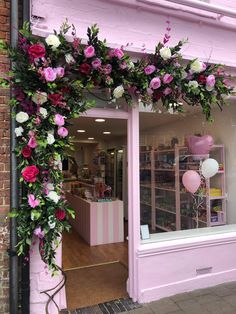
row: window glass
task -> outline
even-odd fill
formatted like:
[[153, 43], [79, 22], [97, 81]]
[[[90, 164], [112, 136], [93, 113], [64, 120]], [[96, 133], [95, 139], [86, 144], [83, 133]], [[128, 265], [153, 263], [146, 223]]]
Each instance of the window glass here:
[[150, 233], [156, 233], [155, 238], [158, 239], [158, 234], [192, 229], [209, 228], [236, 223], [236, 213], [235, 209], [236, 199], [236, 108], [234, 103], [229, 101], [229, 105], [224, 107], [222, 112], [216, 108], [212, 111], [213, 123], [208, 122], [198, 108], [187, 107], [184, 114], [180, 113], [174, 114], [159, 112], [140, 112], [140, 213], [141, 225], [148, 225]]

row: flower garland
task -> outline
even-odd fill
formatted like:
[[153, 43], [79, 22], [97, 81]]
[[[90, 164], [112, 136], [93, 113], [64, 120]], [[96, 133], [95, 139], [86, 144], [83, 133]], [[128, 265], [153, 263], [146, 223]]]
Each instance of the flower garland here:
[[180, 50], [185, 41], [180, 41], [173, 49], [166, 46], [170, 35], [165, 35], [164, 42], [158, 44], [153, 55], [146, 55], [134, 64], [131, 59], [123, 50], [118, 48], [110, 49], [104, 41], [98, 39], [98, 29], [96, 25], [88, 29], [88, 44], [84, 46], [76, 35], [76, 30], [72, 27], [73, 42], [68, 42], [65, 37], [70, 27], [66, 22], [62, 25], [60, 32], [49, 35], [46, 39], [33, 36], [28, 23], [25, 23], [23, 28], [20, 32], [18, 47], [14, 49], [1, 42], [0, 47], [6, 49], [13, 64], [12, 70], [7, 77], [0, 81], [2, 86], [12, 86], [14, 91], [14, 97], [10, 102], [15, 109], [17, 126], [15, 132], [17, 139], [16, 154], [19, 162], [20, 180], [25, 187], [26, 195], [22, 200], [19, 210], [13, 214], [17, 217], [19, 242], [17, 247], [19, 256], [25, 254], [30, 246], [35, 243], [35, 239], [39, 238], [40, 252], [43, 261], [54, 271], [58, 269], [55, 263], [55, 253], [62, 232], [70, 228], [68, 221], [69, 216], [74, 217], [74, 212], [66, 203], [63, 188], [62, 161], [65, 156], [65, 149], [71, 146], [68, 135], [68, 120], [78, 116], [96, 103], [86, 97], [87, 92], [91, 92], [93, 88], [108, 88], [111, 93], [111, 100], [115, 101], [123, 96], [129, 105], [134, 92], [145, 105], [153, 104], [154, 111], [160, 102], [171, 113], [184, 110], [182, 104], [183, 100], [192, 106], [200, 104], [207, 119], [211, 119], [211, 106], [217, 104], [222, 107], [224, 100], [223, 95], [230, 95], [232, 88], [227, 85], [224, 73], [219, 65], [207, 65], [195, 59], [183, 65]]

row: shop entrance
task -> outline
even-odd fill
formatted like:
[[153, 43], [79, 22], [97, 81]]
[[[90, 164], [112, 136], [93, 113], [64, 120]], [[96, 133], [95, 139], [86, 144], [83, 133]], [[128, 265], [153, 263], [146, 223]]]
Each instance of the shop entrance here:
[[71, 125], [68, 129], [74, 141], [74, 151], [68, 152], [69, 158], [63, 162], [64, 184], [65, 196], [69, 204], [75, 211], [76, 217], [71, 221], [72, 231], [63, 235], [63, 269], [67, 276], [66, 292], [68, 309], [73, 310], [94, 305], [121, 298], [128, 297], [127, 291], [128, 267], [128, 202], [127, 169], [127, 119], [119, 119], [84, 116], [71, 120]]

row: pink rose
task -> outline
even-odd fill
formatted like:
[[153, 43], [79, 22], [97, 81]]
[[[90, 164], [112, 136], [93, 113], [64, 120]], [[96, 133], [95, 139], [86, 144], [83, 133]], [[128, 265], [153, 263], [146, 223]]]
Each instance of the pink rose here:
[[36, 117], [34, 121], [35, 124], [38, 125], [41, 123], [41, 119], [38, 117]]
[[97, 58], [93, 61], [92, 62], [92, 67], [95, 69], [97, 69], [101, 67], [101, 60], [98, 58]]
[[163, 92], [164, 95], [170, 95], [168, 94], [172, 93], [172, 89], [168, 87], [166, 88], [165, 89]]
[[62, 78], [64, 76], [65, 72], [63, 67], [58, 67], [53, 70], [56, 72], [57, 77]]
[[152, 95], [153, 94], [153, 90], [152, 89], [148, 87], [147, 89], [147, 93], [148, 95]]
[[68, 130], [64, 127], [60, 127], [57, 132], [59, 136], [63, 137], [63, 138], [67, 136], [68, 134]]
[[158, 89], [161, 85], [161, 81], [159, 77], [157, 77], [153, 78], [150, 82], [150, 86], [149, 84], [150, 88], [154, 89]]
[[164, 79], [162, 79], [164, 84], [168, 84], [172, 82], [173, 78], [173, 76], [169, 74], [165, 74], [163, 78]]
[[206, 84], [211, 87], [214, 87], [215, 85], [216, 80], [215, 82], [215, 76], [214, 75], [210, 75], [208, 76], [207, 76], [206, 80]]
[[28, 142], [28, 146], [31, 148], [36, 148], [37, 146], [37, 142], [34, 136], [30, 137], [30, 138]]
[[45, 235], [43, 229], [42, 231], [41, 227], [39, 227], [34, 230], [34, 235], [36, 235], [39, 239], [43, 239]]
[[106, 75], [110, 74], [112, 70], [112, 68], [111, 64], [108, 64], [104, 66], [103, 70]]
[[200, 71], [204, 71], [206, 69], [206, 65], [203, 61], [202, 64], [202, 70]]
[[43, 70], [43, 74], [47, 82], [53, 82], [56, 78], [57, 75], [55, 71], [50, 67], [48, 67]]
[[38, 206], [40, 203], [41, 202], [37, 199], [34, 198], [36, 197], [32, 194], [29, 194], [28, 197], [28, 203], [30, 206], [30, 207], [34, 208]]
[[64, 117], [62, 115], [58, 114], [56, 114], [54, 118], [54, 120], [55, 124], [59, 126], [63, 126], [65, 123]]
[[123, 51], [120, 49], [119, 48], [115, 48], [113, 51], [113, 56], [118, 57], [116, 58], [121, 59], [124, 55]]
[[84, 49], [84, 54], [86, 58], [90, 58], [94, 56], [95, 54], [95, 50], [93, 46], [92, 45], [88, 46], [88, 47]]
[[144, 70], [145, 74], [148, 75], [152, 74], [156, 69], [157, 68], [153, 65], [149, 65], [145, 67]]

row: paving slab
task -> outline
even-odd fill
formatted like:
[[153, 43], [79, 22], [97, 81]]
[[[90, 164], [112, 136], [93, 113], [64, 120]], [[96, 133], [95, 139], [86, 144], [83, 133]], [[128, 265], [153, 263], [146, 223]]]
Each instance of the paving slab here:
[[180, 309], [176, 303], [169, 298], [167, 298], [149, 303], [148, 307], [152, 309], [155, 312], [153, 313], [167, 314], [171, 312], [177, 311], [180, 310]]

